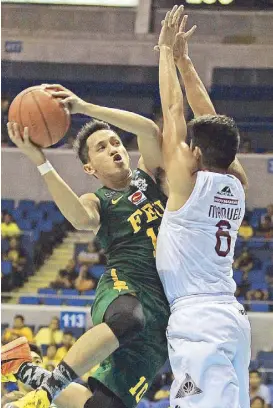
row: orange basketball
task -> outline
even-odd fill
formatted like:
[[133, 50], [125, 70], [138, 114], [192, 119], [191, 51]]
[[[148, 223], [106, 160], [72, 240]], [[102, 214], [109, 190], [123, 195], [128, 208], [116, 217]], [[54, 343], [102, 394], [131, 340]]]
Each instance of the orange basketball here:
[[35, 86], [26, 89], [16, 96], [10, 106], [8, 116], [10, 122], [16, 122], [19, 124], [21, 132], [23, 133], [23, 128], [28, 126], [31, 141], [37, 145], [43, 147], [48, 147], [55, 144], [64, 137], [70, 125], [70, 115], [68, 111], [64, 109], [59, 100], [53, 97], [50, 92], [41, 86]]

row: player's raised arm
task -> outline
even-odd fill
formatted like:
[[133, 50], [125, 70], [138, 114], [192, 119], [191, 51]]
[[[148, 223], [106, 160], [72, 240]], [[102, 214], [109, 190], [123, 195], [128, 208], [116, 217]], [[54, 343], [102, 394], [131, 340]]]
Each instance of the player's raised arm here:
[[132, 133], [136, 135], [140, 152], [142, 156], [142, 160], [146, 168], [153, 173], [157, 168], [163, 166], [161, 147], [162, 141], [160, 131], [157, 125], [151, 120], [140, 115], [128, 111], [100, 106], [85, 102], [70, 91], [60, 85], [51, 85], [46, 87], [49, 89], [53, 89], [52, 95], [59, 98], [59, 97], [64, 98], [61, 103], [69, 109], [71, 114], [79, 113], [104, 121], [128, 132]]
[[[193, 26], [190, 30], [186, 32], [186, 24], [189, 17], [185, 14], [181, 23], [179, 30], [180, 35], [176, 36], [176, 41], [174, 47], [174, 56], [175, 62], [183, 80], [185, 88], [187, 99], [195, 117], [206, 115], [216, 115], [215, 109], [208, 93], [191, 60], [189, 56], [188, 47], [188, 41], [198, 26]], [[238, 178], [241, 182], [245, 190], [248, 188], [248, 180], [245, 172], [238, 158], [236, 158], [227, 171]]]
[[197, 27], [195, 24], [189, 31], [186, 32], [186, 25], [188, 18], [186, 14], [182, 20], [179, 30], [180, 35], [176, 36], [176, 41], [174, 47], [174, 58], [184, 83], [186, 94], [188, 102], [195, 116], [196, 117], [209, 114], [213, 115], [217, 114], [207, 91], [194, 66], [189, 56], [188, 49], [188, 41], [195, 31]]
[[11, 140], [38, 168], [46, 183], [49, 191], [58, 207], [67, 220], [77, 229], [82, 230], [97, 230], [100, 223], [100, 219], [98, 207], [98, 200], [95, 195], [91, 194], [79, 198], [46, 160], [45, 156], [41, 149], [37, 147], [30, 141], [29, 137], [28, 128], [24, 128], [24, 134], [22, 139], [18, 124], [14, 123], [8, 123], [8, 133]]
[[165, 19], [162, 23], [162, 29], [160, 34], [158, 46], [160, 51], [159, 72], [159, 83], [162, 108], [164, 123], [163, 139], [164, 155], [171, 155], [174, 149], [183, 142], [185, 141], [187, 133], [187, 128], [184, 116], [183, 101], [183, 95], [177, 75], [173, 54], [173, 49], [178, 29], [179, 19], [183, 11], [183, 6], [179, 7], [175, 6], [172, 11], [167, 13]]

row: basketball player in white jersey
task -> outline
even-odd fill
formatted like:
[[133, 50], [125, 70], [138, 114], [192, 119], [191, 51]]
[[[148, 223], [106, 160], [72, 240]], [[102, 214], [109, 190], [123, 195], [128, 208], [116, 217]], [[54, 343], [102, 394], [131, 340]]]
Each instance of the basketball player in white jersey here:
[[[171, 408], [249, 408], [248, 377], [248, 368], [250, 357], [250, 325], [242, 305], [237, 302], [234, 296], [235, 283], [232, 277], [232, 268], [234, 248], [238, 230], [244, 215], [245, 207], [245, 194], [243, 184], [247, 182], [245, 174], [236, 157], [239, 144], [239, 132], [233, 120], [224, 116], [208, 115], [195, 118], [187, 127], [183, 112], [183, 97], [176, 72], [173, 53], [174, 44], [180, 37], [182, 42], [187, 40], [183, 27], [179, 31], [177, 18], [178, 12], [176, 7], [165, 18], [159, 40], [160, 58], [159, 74], [160, 80], [160, 91], [164, 120], [163, 149], [166, 173], [169, 185], [169, 199], [160, 230], [157, 246], [157, 268], [171, 307], [171, 315], [167, 331], [170, 361], [175, 378], [171, 390]], [[187, 131], [191, 137], [190, 148], [185, 142]], [[239, 179], [234, 176], [234, 168]]]

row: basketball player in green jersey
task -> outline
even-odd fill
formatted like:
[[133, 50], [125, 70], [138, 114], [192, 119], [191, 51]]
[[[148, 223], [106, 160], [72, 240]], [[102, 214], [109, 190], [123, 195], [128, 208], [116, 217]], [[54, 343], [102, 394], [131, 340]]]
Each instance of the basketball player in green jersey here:
[[[106, 121], [137, 135], [141, 155], [136, 172], [131, 172], [129, 156], [118, 135], [105, 122], [93, 121], [86, 124], [77, 136], [77, 152], [86, 173], [99, 179], [103, 186], [95, 193], [88, 193], [79, 198], [62, 179], [46, 159], [43, 152], [31, 143], [26, 127], [22, 139], [17, 124], [8, 123], [9, 137], [27, 157], [38, 167], [54, 200], [64, 215], [76, 229], [94, 231], [105, 250], [108, 259], [106, 271], [99, 282], [92, 310], [93, 327], [82, 336], [72, 347], [64, 359], [51, 375], [27, 362], [14, 369], [16, 377], [37, 390], [13, 404], [18, 407], [34, 407], [47, 408], [53, 399], [59, 407], [62, 395], [68, 395], [64, 407], [107, 408], [130, 408], [136, 406], [151, 384], [152, 380], [167, 358], [167, 348], [165, 334], [169, 314], [169, 310], [155, 266], [155, 250], [157, 233], [164, 210], [166, 198], [155, 183], [155, 173], [158, 167], [162, 167], [161, 156], [161, 135], [156, 125], [152, 121], [132, 113], [90, 105], [59, 85], [49, 87], [55, 97], [64, 98], [63, 103], [73, 113], [80, 113]], [[98, 363], [100, 366], [88, 383], [94, 394], [75, 383], [63, 391], [70, 383], [88, 371]]]

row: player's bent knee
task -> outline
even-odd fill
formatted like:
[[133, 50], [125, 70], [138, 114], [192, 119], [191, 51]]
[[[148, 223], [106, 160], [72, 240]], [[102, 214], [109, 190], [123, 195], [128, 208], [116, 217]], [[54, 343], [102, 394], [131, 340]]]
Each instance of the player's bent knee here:
[[113, 301], [107, 310], [104, 317], [104, 321], [110, 328], [118, 339], [120, 345], [126, 344], [130, 341], [145, 328], [145, 317], [142, 306], [140, 302], [135, 296], [129, 295], [122, 295]]

